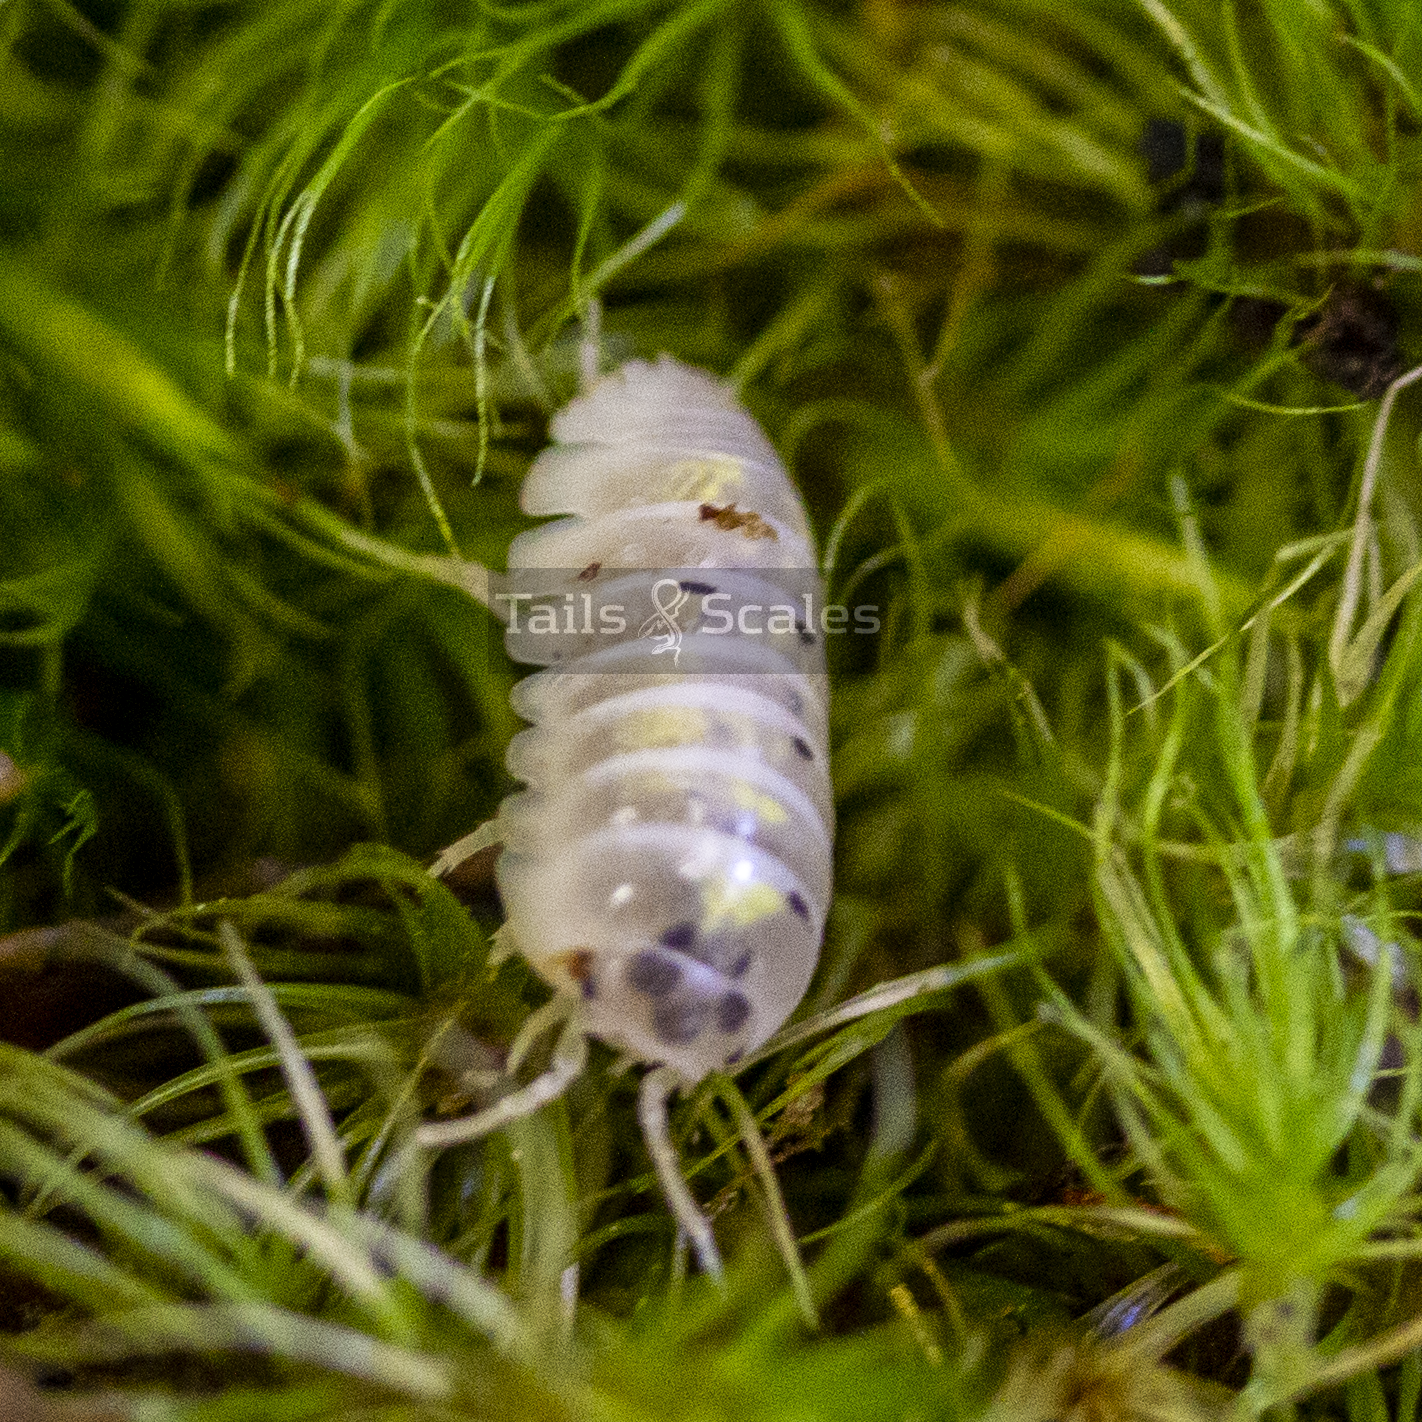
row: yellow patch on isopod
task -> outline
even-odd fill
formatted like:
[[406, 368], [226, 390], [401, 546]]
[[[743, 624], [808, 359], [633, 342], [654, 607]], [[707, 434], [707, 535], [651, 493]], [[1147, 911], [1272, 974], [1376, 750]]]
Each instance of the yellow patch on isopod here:
[[708, 718], [705, 712], [695, 707], [666, 706], [644, 710], [628, 716], [617, 725], [615, 732], [621, 751], [631, 751], [705, 743], [708, 731]]
[[782, 912], [786, 905], [785, 895], [764, 881], [739, 882], [733, 869], [731, 874], [717, 877], [704, 882], [701, 887], [702, 907], [701, 927], [705, 932], [727, 927], [743, 928]]
[[668, 473], [665, 487], [669, 498], [682, 501], [715, 502], [722, 500], [744, 484], [744, 470], [740, 461], [724, 456], [709, 456], [682, 461], [672, 466]]
[[751, 812], [766, 824], [780, 824], [787, 821], [788, 813], [778, 801], [745, 782], [739, 781], [733, 785], [733, 799], [738, 808]]

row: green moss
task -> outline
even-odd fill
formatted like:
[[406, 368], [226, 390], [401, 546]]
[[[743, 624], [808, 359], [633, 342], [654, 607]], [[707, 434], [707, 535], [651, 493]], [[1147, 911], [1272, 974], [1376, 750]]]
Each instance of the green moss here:
[[[0, 1077], [0, 1294], [16, 1292], [4, 1358], [139, 1416], [751, 1418], [1253, 1416], [1270, 1407], [1410, 1420], [1418, 1407], [1416, 1271], [1418, 688], [1418, 387], [1388, 389], [1419, 345], [1422, 14], [1411, 0], [971, 0], [541, 0], [520, 4], [12, 0], [0, 8], [0, 935], [0, 1038]], [[420, 863], [488, 818], [505, 793], [514, 668], [448, 555], [496, 566], [519, 529], [518, 483], [578, 376], [578, 338], [599, 322], [603, 362], [666, 351], [729, 376], [796, 472], [837, 594], [878, 601], [883, 631], [835, 651], [836, 895], [819, 976], [775, 1048], [674, 1111], [676, 1143], [731, 1261], [725, 1298], [686, 1271], [637, 1130], [633, 1085], [601, 1048], [565, 1098], [486, 1141], [425, 1160], [410, 1142], [422, 1114], [466, 1109], [546, 993], [520, 959], [489, 957], [498, 905], [476, 862], [459, 903]], [[766, 1132], [783, 1200], [766, 1200], [739, 1134], [748, 1111]], [[795, 1287], [774, 1248], [795, 1237], [806, 1262]]]

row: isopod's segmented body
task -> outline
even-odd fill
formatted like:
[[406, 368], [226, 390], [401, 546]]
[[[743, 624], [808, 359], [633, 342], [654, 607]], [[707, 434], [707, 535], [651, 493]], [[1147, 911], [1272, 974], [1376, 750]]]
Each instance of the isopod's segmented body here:
[[691, 605], [678, 616], [675, 672], [634, 625], [619, 639], [581, 624], [552, 651], [511, 624], [506, 640], [514, 658], [550, 664], [518, 685], [513, 706], [532, 725], [511, 743], [507, 765], [528, 787], [505, 802], [498, 821], [505, 849], [496, 871], [512, 938], [542, 977], [577, 998], [584, 1030], [693, 1082], [763, 1043], [801, 1001], [816, 964], [831, 888], [832, 803], [828, 775], [825, 665], [814, 554], [801, 500], [761, 429], [721, 382], [664, 356], [656, 362], [630, 361], [571, 402], [552, 421], [555, 443], [536, 460], [522, 491], [527, 513], [570, 515], [517, 537], [509, 551], [510, 576], [570, 605], [592, 588], [604, 599], [629, 582], [629, 570], [675, 569], [678, 604], [785, 605], [784, 578], [796, 577], [808, 614], [774, 644], [758, 632], [719, 632]]

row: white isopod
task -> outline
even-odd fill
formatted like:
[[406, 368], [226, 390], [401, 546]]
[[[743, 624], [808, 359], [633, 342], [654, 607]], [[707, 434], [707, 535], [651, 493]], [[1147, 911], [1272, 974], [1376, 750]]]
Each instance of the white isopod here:
[[[549, 1071], [476, 1116], [421, 1126], [418, 1140], [437, 1147], [484, 1133], [550, 1100], [584, 1067], [586, 1034], [596, 1036], [655, 1068], [644, 1077], [639, 1115], [668, 1200], [708, 1271], [720, 1270], [714, 1241], [681, 1177], [666, 1131], [666, 1098], [763, 1044], [802, 1000], [816, 965], [831, 889], [833, 809], [828, 774], [827, 699], [819, 580], [803, 506], [771, 444], [725, 384], [663, 355], [656, 363], [634, 360], [598, 380], [552, 419], [553, 444], [533, 463], [521, 495], [527, 513], [567, 516], [520, 535], [510, 547], [507, 645], [513, 658], [546, 665], [517, 686], [513, 706], [531, 724], [509, 746], [508, 767], [528, 788], [506, 800], [485, 843], [503, 843], [496, 871], [511, 941], [560, 996], [550, 1008], [569, 1017]], [[548, 1019], [542, 1017], [511, 1054], [512, 1065]], [[653, 588], [645, 619], [632, 607]], [[616, 631], [609, 607], [628, 610]]]

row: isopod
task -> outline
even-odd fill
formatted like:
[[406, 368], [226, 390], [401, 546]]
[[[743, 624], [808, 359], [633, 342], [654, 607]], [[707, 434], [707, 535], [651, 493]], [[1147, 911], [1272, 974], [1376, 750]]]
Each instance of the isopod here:
[[[513, 707], [530, 724], [509, 746], [507, 766], [527, 787], [506, 800], [483, 843], [502, 842], [496, 872], [510, 941], [559, 995], [548, 1009], [568, 1016], [548, 1071], [475, 1116], [422, 1125], [419, 1142], [436, 1147], [482, 1134], [553, 1099], [583, 1068], [590, 1034], [653, 1068], [643, 1079], [638, 1112], [664, 1192], [707, 1272], [720, 1273], [714, 1239], [683, 1181], [667, 1132], [666, 1099], [763, 1044], [801, 1002], [816, 966], [830, 896], [833, 816], [828, 768], [827, 701], [820, 583], [804, 507], [772, 445], [726, 384], [664, 355], [655, 362], [632, 360], [596, 381], [553, 417], [553, 444], [536, 459], [521, 490], [526, 513], [561, 517], [517, 537], [509, 549], [506, 646], [514, 659], [544, 665], [515, 688]], [[511, 1053], [510, 1070], [548, 1018], [538, 1016]]]

